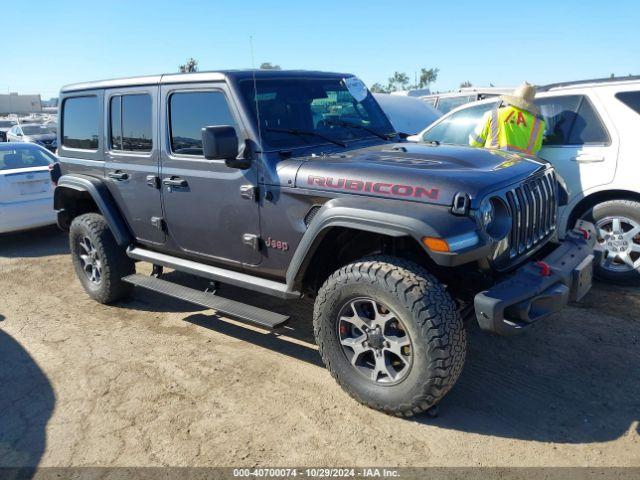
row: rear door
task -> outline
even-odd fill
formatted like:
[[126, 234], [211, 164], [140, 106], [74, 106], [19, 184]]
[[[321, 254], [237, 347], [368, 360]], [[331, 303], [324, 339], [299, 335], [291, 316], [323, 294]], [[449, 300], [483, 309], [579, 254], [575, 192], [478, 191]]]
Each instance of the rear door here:
[[545, 138], [539, 156], [551, 162], [567, 183], [572, 196], [578, 195], [591, 189], [612, 182], [615, 176], [618, 147], [618, 142], [615, 130], [609, 123], [604, 111], [599, 108], [599, 100], [588, 95], [586, 91], [570, 92], [572, 93], [550, 94], [536, 98], [535, 102], [538, 106], [546, 124]]
[[105, 179], [109, 190], [115, 199], [138, 242], [156, 245], [165, 243], [165, 234], [162, 216], [159, 176], [159, 151], [157, 113], [158, 86], [146, 86], [105, 91]]

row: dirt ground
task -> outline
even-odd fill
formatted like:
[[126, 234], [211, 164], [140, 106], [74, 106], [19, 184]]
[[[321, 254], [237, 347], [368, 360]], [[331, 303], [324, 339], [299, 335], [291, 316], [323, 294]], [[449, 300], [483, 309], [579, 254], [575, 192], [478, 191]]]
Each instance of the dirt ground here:
[[438, 418], [423, 415], [406, 421], [364, 408], [342, 392], [322, 366], [313, 341], [308, 306], [286, 303], [230, 287], [222, 287], [220, 294], [294, 316], [289, 327], [277, 334], [219, 317], [206, 310], [140, 290], [128, 302], [109, 307], [96, 304], [85, 295], [72, 270], [65, 235], [53, 228], [0, 237], [0, 466], [32, 465], [49, 466], [590, 466], [640, 466], [640, 289], [596, 286], [583, 304], [571, 307], [516, 338], [493, 338], [470, 324], [469, 351], [463, 377], [441, 404]]

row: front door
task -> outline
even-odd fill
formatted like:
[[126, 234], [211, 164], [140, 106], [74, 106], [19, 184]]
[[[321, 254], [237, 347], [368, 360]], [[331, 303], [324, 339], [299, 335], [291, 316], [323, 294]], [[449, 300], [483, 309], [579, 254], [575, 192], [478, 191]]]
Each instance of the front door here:
[[163, 112], [163, 148], [161, 154], [161, 172], [163, 206], [170, 242], [170, 247], [180, 253], [211, 263], [240, 264], [259, 264], [261, 257], [259, 249], [251, 245], [250, 239], [259, 236], [259, 216], [258, 203], [247, 195], [241, 195], [241, 190], [257, 186], [257, 164], [244, 171], [227, 167], [224, 160], [208, 160], [203, 157], [201, 135], [202, 127], [229, 125], [235, 127], [240, 143], [246, 137], [235, 106], [224, 83], [219, 84], [167, 85], [162, 86], [161, 97]]
[[105, 92], [105, 178], [109, 189], [139, 243], [154, 245], [164, 244], [165, 234], [160, 220], [162, 216], [160, 190], [157, 182], [158, 174], [159, 145], [157, 131], [157, 86], [151, 86], [109, 91]]
[[608, 130], [593, 101], [585, 94], [573, 93], [569, 95], [546, 96], [535, 100], [546, 123], [546, 132], [543, 146], [538, 155], [551, 163], [564, 179], [569, 187], [572, 196], [577, 195], [613, 181], [616, 169], [618, 144], [615, 132]]

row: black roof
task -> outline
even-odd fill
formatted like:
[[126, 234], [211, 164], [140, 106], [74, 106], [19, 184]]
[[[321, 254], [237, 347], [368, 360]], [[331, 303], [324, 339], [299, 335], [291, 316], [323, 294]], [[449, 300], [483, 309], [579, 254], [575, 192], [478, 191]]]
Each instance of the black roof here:
[[241, 80], [255, 77], [260, 79], [269, 78], [313, 77], [320, 78], [351, 77], [351, 74], [302, 70], [276, 70], [249, 69], [245, 70], [232, 70], [202, 71], [186, 73], [175, 73], [121, 78], [87, 82], [63, 86], [61, 92], [86, 90], [100, 88], [110, 88], [128, 86], [156, 85], [162, 83], [168, 84], [172, 83], [218, 81], [226, 79]]

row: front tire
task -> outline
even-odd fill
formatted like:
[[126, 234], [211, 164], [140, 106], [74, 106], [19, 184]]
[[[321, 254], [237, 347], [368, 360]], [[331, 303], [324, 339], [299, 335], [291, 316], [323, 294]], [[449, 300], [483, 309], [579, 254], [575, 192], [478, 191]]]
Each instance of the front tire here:
[[123, 277], [135, 273], [135, 265], [125, 252], [116, 242], [105, 220], [101, 215], [94, 213], [87, 213], [74, 218], [70, 227], [70, 249], [76, 273], [83, 287], [89, 296], [100, 303], [107, 304], [115, 302], [128, 296], [132, 290], [132, 285], [122, 281]]
[[599, 262], [595, 265], [594, 272], [596, 278], [605, 282], [623, 285], [640, 285], [640, 202], [628, 200], [609, 200], [596, 205], [583, 216], [584, 219], [594, 223], [598, 235], [596, 249], [601, 253]]
[[415, 263], [388, 256], [376, 256], [352, 263], [335, 272], [319, 290], [314, 307], [314, 331], [322, 359], [332, 375], [345, 391], [358, 401], [372, 408], [399, 416], [410, 416], [428, 409], [440, 401], [456, 382], [462, 370], [466, 353], [466, 332], [453, 300], [439, 281]]

